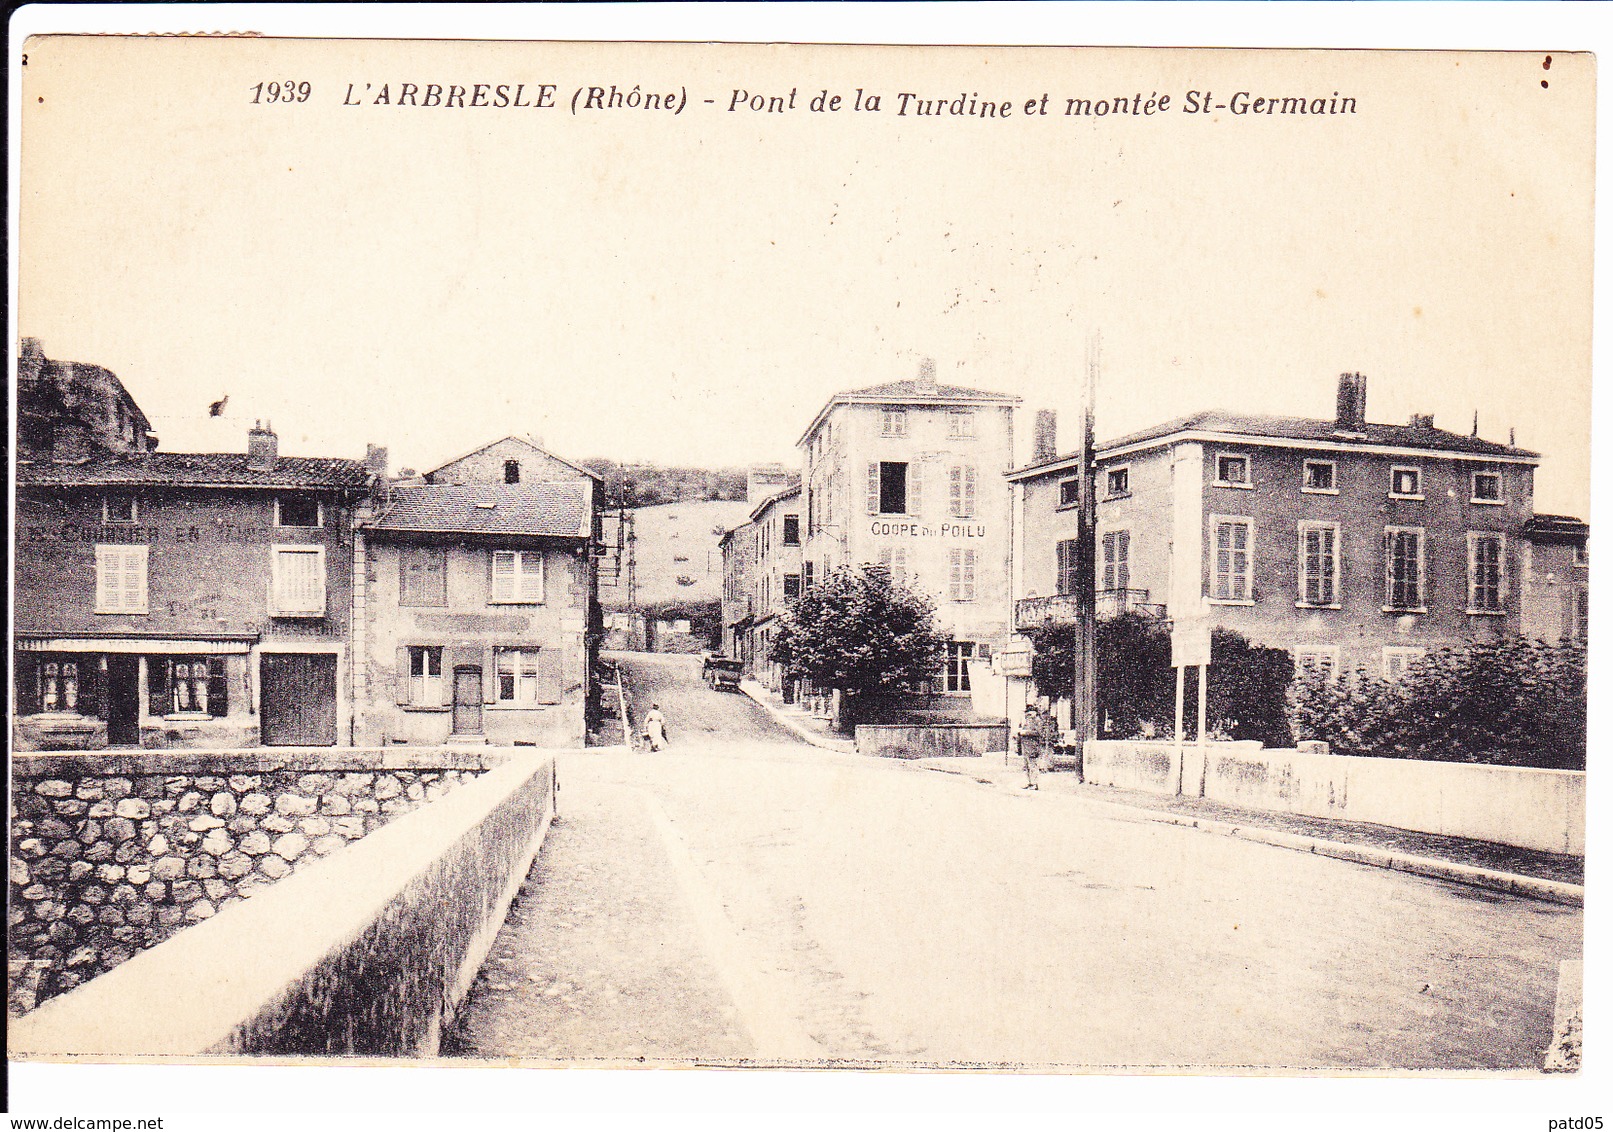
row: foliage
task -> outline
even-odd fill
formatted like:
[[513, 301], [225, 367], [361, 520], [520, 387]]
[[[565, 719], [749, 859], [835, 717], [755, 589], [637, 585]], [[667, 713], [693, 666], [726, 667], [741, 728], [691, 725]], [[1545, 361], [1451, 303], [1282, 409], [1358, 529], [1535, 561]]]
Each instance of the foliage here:
[[1288, 698], [1294, 734], [1300, 739], [1322, 739], [1338, 753], [1563, 769], [1584, 769], [1586, 754], [1586, 651], [1581, 643], [1554, 645], [1514, 637], [1501, 643], [1442, 650], [1411, 665], [1399, 681], [1392, 684], [1361, 670], [1332, 682], [1323, 673], [1306, 671], [1296, 680]]
[[673, 621], [686, 618], [690, 623], [690, 634], [700, 638], [713, 648], [721, 648], [722, 634], [721, 603], [717, 598], [704, 601], [665, 601], [641, 605], [638, 610], [649, 620]]
[[808, 679], [821, 688], [837, 688], [852, 696], [887, 690], [923, 688], [942, 662], [946, 638], [934, 629], [934, 605], [926, 596], [893, 583], [883, 566], [845, 566], [835, 569], [788, 606], [768, 658], [784, 667], [791, 677]]
[[[1099, 621], [1096, 630], [1096, 692], [1103, 735], [1118, 738], [1167, 735], [1174, 731], [1175, 692], [1169, 632], [1163, 623], [1133, 611]], [[1207, 702], [1207, 722], [1211, 733], [1237, 739], [1256, 739], [1270, 746], [1286, 746], [1291, 741], [1283, 700], [1294, 669], [1287, 651], [1253, 645], [1237, 632], [1217, 628], [1212, 637], [1213, 660]], [[1049, 625], [1030, 632], [1035, 646], [1031, 673], [1043, 694], [1068, 696], [1080, 672], [1080, 633], [1078, 625]], [[1197, 674], [1191, 669], [1184, 690], [1189, 729], [1196, 723]]]
[[687, 467], [663, 467], [652, 464], [622, 464], [606, 458], [589, 458], [579, 463], [602, 478], [601, 505], [605, 507], [645, 507], [676, 502], [720, 500], [745, 501], [747, 493], [747, 471], [736, 468], [711, 469]]

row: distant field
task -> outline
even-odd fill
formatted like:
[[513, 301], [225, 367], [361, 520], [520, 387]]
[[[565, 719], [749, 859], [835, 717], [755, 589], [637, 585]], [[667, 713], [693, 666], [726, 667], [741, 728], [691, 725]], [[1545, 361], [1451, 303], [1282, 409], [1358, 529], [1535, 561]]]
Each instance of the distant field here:
[[[635, 509], [634, 514], [636, 536], [637, 599], [640, 605], [659, 602], [715, 600], [721, 597], [722, 563], [719, 541], [725, 531], [748, 521], [751, 504], [731, 501], [702, 501], [674, 503]], [[626, 569], [618, 586], [600, 586], [600, 600], [607, 609], [625, 607], [627, 603]]]

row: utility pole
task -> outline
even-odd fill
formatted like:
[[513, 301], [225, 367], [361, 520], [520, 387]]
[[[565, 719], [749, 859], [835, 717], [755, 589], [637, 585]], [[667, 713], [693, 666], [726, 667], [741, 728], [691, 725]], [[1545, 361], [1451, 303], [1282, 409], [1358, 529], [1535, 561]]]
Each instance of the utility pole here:
[[1097, 738], [1096, 669], [1096, 615], [1097, 569], [1095, 436], [1095, 394], [1101, 347], [1099, 335], [1095, 332], [1087, 341], [1081, 461], [1080, 507], [1078, 530], [1078, 616], [1081, 640], [1080, 682], [1075, 691], [1071, 727], [1080, 741]]

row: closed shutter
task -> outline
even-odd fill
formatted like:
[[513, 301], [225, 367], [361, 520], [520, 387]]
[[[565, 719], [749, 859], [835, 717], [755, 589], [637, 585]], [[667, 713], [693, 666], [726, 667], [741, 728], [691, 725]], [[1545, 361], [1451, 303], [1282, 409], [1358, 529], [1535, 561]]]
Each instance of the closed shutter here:
[[880, 514], [880, 501], [881, 471], [879, 462], [870, 462], [867, 468], [867, 510], [869, 514]]
[[16, 710], [18, 715], [30, 715], [40, 712], [38, 675], [39, 663], [38, 658], [23, 654], [18, 657], [18, 662], [15, 670]]
[[155, 717], [161, 717], [169, 714], [170, 691], [170, 665], [166, 658], [158, 656], [147, 657], [149, 714]]
[[206, 710], [211, 717], [220, 718], [228, 716], [228, 684], [224, 657], [212, 657], [207, 660], [208, 681]]
[[959, 549], [955, 548], [950, 551], [949, 572], [949, 598], [953, 601], [959, 601], [962, 590], [963, 552]]
[[544, 555], [537, 551], [528, 551], [518, 555], [519, 570], [518, 593], [519, 600], [525, 602], [542, 602], [544, 598]]
[[516, 592], [516, 569], [517, 557], [514, 552], [504, 552], [494, 551], [491, 557], [491, 577], [490, 600], [494, 602], [510, 602], [515, 600]]
[[1122, 590], [1129, 590], [1129, 531], [1114, 532], [1115, 538], [1115, 576], [1116, 588]]
[[481, 661], [482, 669], [483, 700], [487, 705], [497, 702], [497, 676], [494, 663], [495, 649], [491, 646], [487, 646], [482, 649]]
[[536, 652], [536, 702], [544, 704], [559, 704], [563, 697], [563, 651], [559, 649], [545, 648]]
[[954, 464], [950, 469], [949, 484], [949, 494], [950, 514], [955, 517], [960, 517], [964, 516], [963, 489], [963, 467]]
[[412, 680], [410, 648], [401, 646], [396, 649], [394, 686], [395, 702], [399, 705], [410, 705], [412, 698], [411, 688]]
[[907, 465], [906, 504], [906, 513], [911, 516], [918, 517], [921, 512], [923, 498], [922, 485], [922, 464], [921, 460], [916, 459]]

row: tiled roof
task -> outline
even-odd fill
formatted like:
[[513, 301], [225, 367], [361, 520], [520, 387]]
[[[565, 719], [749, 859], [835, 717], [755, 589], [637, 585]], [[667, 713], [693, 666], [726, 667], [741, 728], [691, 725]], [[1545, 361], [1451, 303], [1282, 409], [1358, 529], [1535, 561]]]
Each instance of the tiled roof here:
[[838, 393], [835, 398], [889, 398], [947, 400], [962, 398], [1007, 401], [1019, 401], [1019, 396], [999, 392], [932, 383], [927, 384], [913, 379], [907, 379]]
[[1586, 522], [1576, 517], [1552, 514], [1538, 514], [1533, 516], [1523, 525], [1522, 534], [1536, 541], [1581, 541], [1587, 537], [1589, 528]]
[[[1525, 449], [1434, 428], [1369, 423], [1343, 429], [1333, 420], [1205, 410], [1096, 444], [1099, 460], [1111, 451], [1194, 431], [1250, 437], [1402, 449], [1417, 449], [1536, 460], [1540, 454]], [[1015, 474], [1079, 458], [1074, 452], [1019, 469]]]
[[584, 481], [553, 483], [400, 486], [393, 489], [391, 502], [372, 527], [380, 531], [549, 536], [554, 537], [587, 538], [591, 532], [587, 485]]
[[63, 486], [211, 486], [336, 488], [363, 489], [369, 481], [370, 469], [360, 460], [317, 457], [279, 457], [272, 468], [264, 470], [249, 469], [245, 453], [153, 453], [106, 454], [75, 465], [42, 461], [20, 461], [17, 467], [18, 485]]

